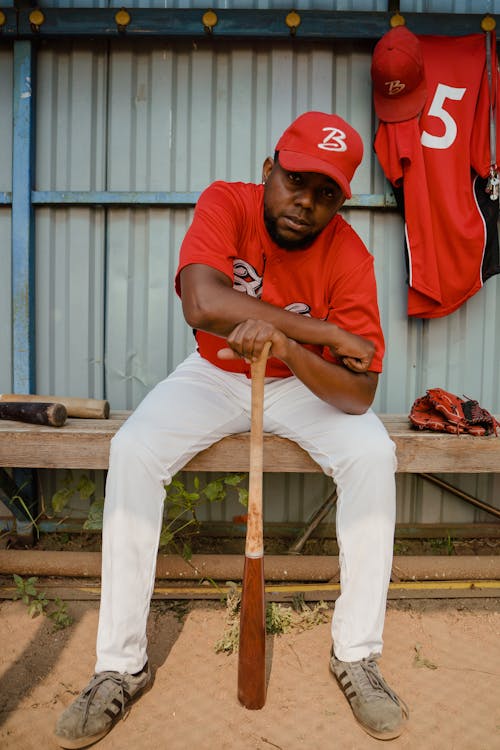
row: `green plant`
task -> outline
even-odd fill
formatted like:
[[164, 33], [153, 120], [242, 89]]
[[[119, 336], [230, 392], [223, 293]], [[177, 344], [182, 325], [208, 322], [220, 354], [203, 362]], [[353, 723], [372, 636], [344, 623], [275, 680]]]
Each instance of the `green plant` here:
[[55, 630], [60, 630], [65, 628], [72, 624], [73, 620], [67, 609], [67, 604], [58, 597], [54, 598], [54, 610], [50, 612], [46, 612], [47, 616], [52, 620]]
[[90, 505], [88, 515], [83, 525], [83, 530], [98, 531], [102, 529], [103, 521], [104, 502], [104, 498], [101, 497], [94, 500]]
[[[194, 477], [192, 490], [188, 489], [183, 481], [176, 475], [170, 484], [165, 487], [165, 518], [160, 537], [160, 547], [167, 547], [173, 545], [187, 561], [192, 556], [190, 538], [198, 532], [200, 524], [197, 516], [197, 512], [201, 505], [207, 501], [212, 502], [221, 502], [226, 498], [228, 490], [232, 489], [237, 493], [238, 501], [246, 506], [248, 499], [248, 490], [240, 485], [248, 475], [244, 474], [228, 474], [211, 481], [202, 487], [198, 476]], [[182, 543], [182, 551], [178, 546]]]
[[287, 632], [292, 627], [292, 611], [283, 607], [277, 603], [271, 602], [266, 607], [266, 633], [279, 635]]
[[[236, 492], [238, 501], [243, 505], [247, 506], [248, 490], [242, 484], [248, 475], [233, 473], [216, 478], [202, 487], [198, 476], [194, 476], [192, 489], [188, 489], [178, 473], [173, 479], [171, 483], [165, 486], [165, 519], [162, 527], [159, 544], [163, 548], [171, 546], [188, 561], [192, 555], [190, 540], [199, 530], [200, 523], [197, 516], [198, 509], [205, 502], [223, 502], [230, 490]], [[76, 481], [69, 471], [64, 481], [66, 485], [52, 497], [52, 506], [56, 512], [62, 510], [72, 497], [78, 492], [82, 498], [90, 498], [95, 491], [95, 485], [88, 477], [82, 476]], [[83, 525], [84, 530], [102, 530], [104, 498], [95, 498], [89, 508], [88, 516]]]
[[73, 497], [78, 495], [82, 500], [90, 499], [95, 492], [95, 484], [85, 473], [75, 477], [72, 470], [67, 470], [62, 481], [62, 486], [52, 497], [51, 501], [52, 507], [55, 513], [59, 513], [63, 510]]
[[21, 599], [24, 604], [29, 605], [32, 598], [37, 596], [37, 591], [35, 585], [38, 581], [38, 577], [31, 577], [25, 580], [21, 576], [14, 574], [13, 576], [16, 587], [16, 591], [13, 596], [14, 600]]
[[[324, 601], [319, 602], [312, 607], [305, 603], [303, 595], [296, 595], [291, 609], [275, 602], [271, 602], [266, 605], [266, 634], [271, 635], [280, 635], [293, 630], [303, 631], [326, 622], [329, 617], [329, 607]], [[224, 631], [221, 637], [215, 644], [215, 651], [229, 654], [237, 651], [239, 643], [239, 616], [241, 600], [240, 590], [234, 582], [228, 582], [228, 591], [226, 599], [226, 614]]]
[[[39, 533], [38, 521], [42, 513], [39, 514], [34, 518], [28, 506], [23, 498], [20, 494], [22, 490], [26, 485], [26, 483], [18, 487], [18, 492], [11, 497], [11, 502], [16, 503], [23, 509], [24, 513], [32, 526], [37, 539], [39, 539], [40, 531]], [[15, 521], [17, 524], [17, 519]]]
[[67, 605], [57, 596], [52, 604], [48, 599], [45, 592], [39, 592], [36, 587], [39, 579], [35, 576], [25, 579], [15, 573], [13, 577], [16, 589], [12, 599], [16, 600], [20, 599], [27, 607], [29, 616], [33, 618], [43, 614], [53, 621], [55, 631], [69, 626], [73, 621], [67, 610]]
[[454, 542], [448, 533], [448, 536], [443, 538], [431, 539], [429, 540], [429, 544], [432, 549], [438, 551], [445, 551], [447, 555], [453, 555], [455, 552]]

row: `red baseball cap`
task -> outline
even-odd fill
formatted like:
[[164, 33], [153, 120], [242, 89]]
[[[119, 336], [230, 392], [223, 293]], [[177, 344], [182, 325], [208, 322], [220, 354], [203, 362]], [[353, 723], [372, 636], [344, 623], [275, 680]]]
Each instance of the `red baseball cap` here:
[[397, 26], [386, 33], [376, 44], [372, 58], [371, 73], [373, 84], [373, 97], [376, 114], [380, 120], [388, 122], [400, 122], [417, 116], [423, 109], [427, 94], [423, 59], [418, 38], [404, 26]]
[[297, 172], [312, 172], [324, 174], [332, 178], [341, 188], [346, 198], [351, 198], [350, 182], [363, 157], [363, 144], [358, 132], [339, 116], [311, 110], [299, 116], [284, 132], [276, 145], [276, 149], [279, 153], [279, 164], [286, 170]]

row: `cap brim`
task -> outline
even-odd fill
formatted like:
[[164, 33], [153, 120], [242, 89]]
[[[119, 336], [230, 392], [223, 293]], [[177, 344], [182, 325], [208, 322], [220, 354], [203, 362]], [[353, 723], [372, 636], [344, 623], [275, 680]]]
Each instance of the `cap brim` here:
[[379, 120], [386, 122], [400, 122], [408, 120], [418, 116], [424, 108], [427, 96], [427, 90], [425, 81], [422, 81], [412, 92], [404, 94], [401, 98], [384, 96], [374, 89], [373, 96], [375, 111]]
[[338, 184], [346, 198], [351, 198], [351, 192], [349, 183], [343, 173], [331, 164], [320, 159], [307, 155], [287, 150], [279, 150], [279, 164], [284, 169], [296, 172], [311, 172], [324, 174], [332, 179]]

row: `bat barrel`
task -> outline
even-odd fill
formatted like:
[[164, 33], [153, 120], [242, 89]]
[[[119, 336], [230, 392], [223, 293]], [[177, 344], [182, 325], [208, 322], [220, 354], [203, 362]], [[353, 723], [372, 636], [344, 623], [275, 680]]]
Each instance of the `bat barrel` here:
[[62, 427], [66, 421], [67, 415], [67, 411], [64, 405], [60, 403], [44, 402], [13, 402], [11, 403], [0, 403], [0, 419], [10, 420], [55, 427]]
[[67, 411], [69, 417], [93, 419], [109, 419], [110, 407], [108, 400], [60, 396], [49, 396], [34, 394], [2, 394], [0, 397], [0, 402], [26, 402], [49, 403], [56, 403], [63, 404]]
[[261, 709], [265, 704], [266, 699], [265, 624], [264, 574], [264, 557], [254, 558], [245, 557], [242, 596], [240, 615], [239, 656], [238, 671], [238, 699], [245, 708], [254, 710]]

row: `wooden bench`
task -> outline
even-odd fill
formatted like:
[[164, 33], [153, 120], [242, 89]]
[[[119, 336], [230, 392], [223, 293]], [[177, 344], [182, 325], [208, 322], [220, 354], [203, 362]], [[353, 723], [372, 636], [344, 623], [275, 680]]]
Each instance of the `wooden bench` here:
[[[108, 469], [109, 442], [130, 412], [112, 412], [108, 420], [90, 419], [69, 419], [62, 428], [52, 428], [11, 421], [0, 421], [0, 467], [59, 469]], [[410, 427], [406, 415], [379, 415], [396, 445], [399, 473], [500, 473], [500, 437], [477, 437], [416, 431]], [[185, 467], [185, 471], [248, 472], [249, 456], [249, 432], [226, 437], [193, 458]], [[321, 472], [320, 467], [296, 444], [286, 439], [271, 435], [264, 435], [264, 472]]]
[[[0, 421], [0, 467], [102, 470], [108, 469], [109, 443], [130, 412], [112, 412], [108, 420], [90, 419], [69, 419], [62, 428], [51, 428], [10, 421]], [[411, 428], [406, 415], [386, 415], [380, 416], [396, 446], [398, 461], [398, 472], [418, 474], [457, 494], [465, 501], [500, 518], [500, 510], [452, 487], [430, 473], [489, 473], [500, 472], [500, 437], [477, 437], [416, 431]], [[185, 471], [246, 472], [249, 467], [249, 433], [228, 436], [193, 458], [185, 467]], [[270, 435], [264, 435], [264, 472], [321, 472], [320, 467], [296, 444], [286, 439]], [[317, 524], [331, 507], [333, 492], [289, 551], [297, 552]], [[290, 556], [287, 556], [286, 569], [290, 576]], [[183, 572], [181, 577], [193, 576], [191, 570]], [[467, 558], [467, 571], [470, 567], [471, 558]], [[39, 574], [35, 565], [31, 574]], [[210, 576], [215, 577], [214, 569], [210, 568]], [[324, 558], [316, 557], [318, 566]]]

